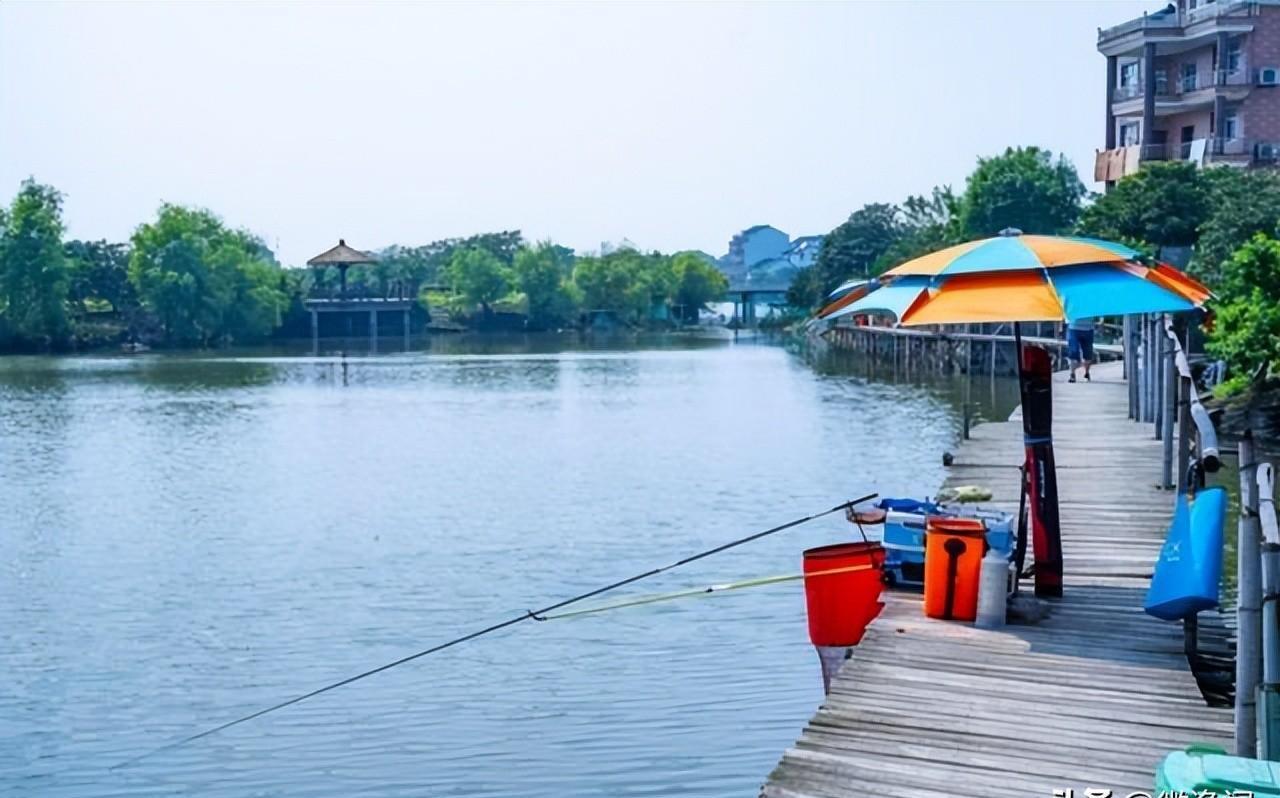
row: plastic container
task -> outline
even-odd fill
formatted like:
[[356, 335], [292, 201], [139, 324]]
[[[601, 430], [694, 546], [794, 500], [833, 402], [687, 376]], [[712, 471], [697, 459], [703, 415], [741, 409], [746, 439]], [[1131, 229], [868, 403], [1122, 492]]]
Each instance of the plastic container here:
[[1144, 606], [1146, 612], [1158, 618], [1174, 621], [1217, 606], [1222, 569], [1223, 534], [1227, 505], [1227, 494], [1223, 487], [1211, 487], [1197, 492], [1192, 500], [1187, 494], [1180, 494], [1176, 501], [1174, 518], [1152, 576]]
[[[885, 552], [879, 543], [857, 542], [820, 547], [805, 551], [803, 557], [803, 571], [806, 575], [805, 590], [810, 640], [816, 646], [853, 646], [860, 641], [867, 626], [879, 613], [883, 606], [879, 599], [883, 587], [882, 576]], [[842, 571], [838, 573], [822, 573], [830, 571]]]
[[927, 529], [924, 586], [924, 608], [926, 616], [948, 620], [974, 620], [976, 615], [981, 566], [986, 547], [985, 528], [981, 520], [932, 516], [928, 518]]
[[990, 547], [981, 562], [979, 588], [975, 621], [975, 625], [981, 628], [998, 628], [1005, 626], [1008, 595], [1010, 564], [1008, 559], [1002, 552]]
[[1186, 749], [1168, 754], [1156, 769], [1155, 790], [1157, 794], [1205, 796], [1229, 796], [1247, 794], [1258, 796], [1280, 796], [1280, 763], [1230, 756], [1215, 746], [1191, 746]]

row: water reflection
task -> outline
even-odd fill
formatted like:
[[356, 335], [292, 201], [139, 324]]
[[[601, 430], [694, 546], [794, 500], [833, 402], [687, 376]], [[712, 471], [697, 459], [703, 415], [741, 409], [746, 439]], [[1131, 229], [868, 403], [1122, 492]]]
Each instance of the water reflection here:
[[[748, 794], [756, 789], [820, 698], [820, 681], [806, 637], [802, 599], [794, 585], [520, 629], [394, 671], [121, 772], [104, 768], [144, 749], [541, 603], [876, 489], [889, 493], [932, 492], [943, 479], [940, 456], [958, 436], [957, 390], [943, 382], [918, 387], [869, 381], [830, 360], [811, 365], [778, 346], [712, 336], [646, 342], [506, 341], [442, 339], [427, 351], [365, 355], [342, 358], [301, 356], [288, 350], [131, 358], [17, 359], [0, 362], [0, 411], [8, 441], [0, 494], [7, 534], [0, 535], [0, 674], [0, 793], [46, 796], [192, 794], [543, 796]], [[795, 570], [801, 549], [850, 536], [836, 518], [726, 553], [645, 586], [653, 591]]]

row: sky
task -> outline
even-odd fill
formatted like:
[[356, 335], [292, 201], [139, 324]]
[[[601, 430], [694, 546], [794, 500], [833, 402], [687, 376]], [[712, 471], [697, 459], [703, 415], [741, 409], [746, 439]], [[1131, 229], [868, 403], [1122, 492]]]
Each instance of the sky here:
[[1067, 154], [1092, 189], [1092, 152], [1103, 144], [1105, 61], [1095, 48], [1097, 30], [1161, 7], [1161, 2], [1101, 1], [766, 3], [707, 2], [63, 3], [10, 0], [0, 4], [0, 196], [9, 198], [28, 175], [64, 191], [68, 238], [124, 240], [165, 201], [203, 206], [264, 238], [286, 264], [297, 265], [343, 239], [366, 250], [507, 228], [589, 252], [624, 237], [645, 249], [699, 249], [722, 255], [735, 231], [767, 222], [794, 236], [825, 233], [866, 202], [895, 202], [946, 183], [959, 188], [978, 160], [1012, 145], [1037, 145]]

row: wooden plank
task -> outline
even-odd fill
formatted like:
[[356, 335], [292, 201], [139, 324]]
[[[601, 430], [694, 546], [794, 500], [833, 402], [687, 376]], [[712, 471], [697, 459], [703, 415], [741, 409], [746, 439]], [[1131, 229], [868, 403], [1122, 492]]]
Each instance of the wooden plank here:
[[[1172, 511], [1172, 494], [1158, 489], [1160, 447], [1149, 426], [1127, 420], [1127, 387], [1119, 378], [1120, 364], [1095, 366], [1093, 383], [1055, 386], [1055, 454], [1059, 468], [1066, 595], [1049, 603], [1051, 615], [1037, 625], [986, 630], [924, 618], [918, 593], [895, 593], [834, 682], [831, 693], [760, 791], [771, 798], [835, 798], [871, 794], [898, 796], [1050, 796], [1055, 789], [1109, 788], [1119, 793], [1151, 788], [1154, 768], [1165, 752], [1193, 742], [1228, 743], [1233, 725], [1229, 710], [1207, 707], [1186, 665], [1180, 626], [1151, 619], [1140, 607]], [[979, 425], [957, 451], [945, 484], [982, 484], [994, 492], [988, 507], [1016, 510], [1022, 442], [1021, 422], [1016, 413], [1009, 421]], [[1232, 633], [1218, 621], [1202, 637], [1225, 646]]]

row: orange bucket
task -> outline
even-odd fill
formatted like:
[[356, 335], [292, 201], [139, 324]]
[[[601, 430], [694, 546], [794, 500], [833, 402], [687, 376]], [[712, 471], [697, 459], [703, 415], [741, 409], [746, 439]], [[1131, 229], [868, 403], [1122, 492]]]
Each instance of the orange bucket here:
[[806, 575], [805, 590], [810, 640], [816, 646], [853, 646], [860, 641], [867, 626], [879, 613], [884, 605], [878, 600], [883, 587], [882, 574], [885, 553], [880, 543], [858, 542], [832, 545], [806, 550], [803, 555], [803, 571]]
[[924, 611], [927, 616], [940, 619], [972, 621], [976, 616], [980, 571], [986, 545], [985, 527], [979, 519], [932, 517], [927, 518], [925, 548]]

